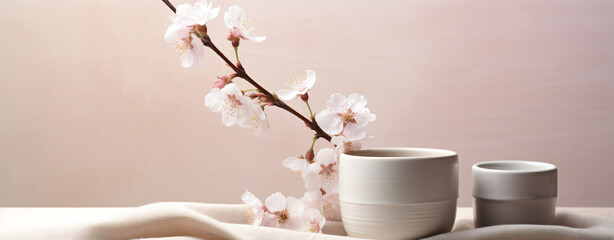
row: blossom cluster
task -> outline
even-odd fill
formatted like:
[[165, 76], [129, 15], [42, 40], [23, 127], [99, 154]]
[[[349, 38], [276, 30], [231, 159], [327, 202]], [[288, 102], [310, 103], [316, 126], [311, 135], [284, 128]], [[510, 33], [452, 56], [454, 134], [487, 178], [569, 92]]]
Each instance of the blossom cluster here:
[[[288, 110], [284, 102], [299, 99], [306, 103], [309, 110], [309, 118], [301, 117], [316, 134], [310, 147], [305, 154], [285, 159], [282, 164], [303, 181], [306, 192], [300, 199], [277, 192], [267, 197], [264, 202], [247, 190], [242, 196], [242, 201], [252, 207], [251, 223], [256, 225], [319, 233], [327, 220], [340, 220], [339, 194], [339, 155], [361, 149], [361, 141], [367, 138], [366, 125], [375, 120], [376, 116], [366, 107], [367, 101], [365, 97], [356, 93], [347, 96], [337, 93], [332, 94], [327, 102], [326, 108], [314, 114], [309, 105], [308, 91], [313, 87], [316, 81], [316, 72], [308, 68], [304, 74], [295, 74], [287, 83], [288, 88], [278, 90], [274, 94], [260, 88], [243, 90], [234, 82], [235, 78], [247, 78], [242, 66], [239, 61], [237, 49], [241, 39], [257, 42], [265, 41], [266, 36], [256, 35], [254, 21], [248, 18], [242, 8], [232, 5], [224, 15], [225, 24], [230, 29], [226, 39], [230, 41], [235, 51], [237, 66], [231, 66], [235, 72], [221, 77], [214, 81], [212, 89], [204, 98], [204, 105], [213, 112], [221, 113], [223, 124], [229, 127], [235, 125], [250, 129], [254, 134], [264, 136], [270, 129], [265, 111], [270, 106], [276, 106]], [[215, 8], [204, 0], [200, 0], [193, 5], [185, 3], [178, 6], [165, 35], [165, 40], [175, 46], [183, 67], [195, 67], [202, 63], [204, 46], [212, 47], [208, 36], [206, 23], [219, 14], [219, 7]], [[324, 136], [332, 146], [319, 149], [316, 154], [314, 147], [315, 141]]]

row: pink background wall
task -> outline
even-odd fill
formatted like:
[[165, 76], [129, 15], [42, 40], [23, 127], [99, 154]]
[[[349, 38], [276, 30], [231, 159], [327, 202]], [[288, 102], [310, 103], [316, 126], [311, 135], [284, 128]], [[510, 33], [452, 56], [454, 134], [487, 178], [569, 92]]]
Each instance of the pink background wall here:
[[[282, 87], [291, 74], [313, 68], [319, 78], [311, 94], [313, 109], [321, 110], [331, 92], [362, 93], [369, 99], [368, 105], [379, 118], [366, 129], [376, 138], [365, 143], [367, 147], [390, 146], [436, 147], [454, 150], [460, 154], [460, 206], [471, 206], [471, 165], [480, 161], [511, 159], [546, 161], [559, 166], [559, 206], [614, 206], [613, 174], [614, 118], [614, 1], [606, 1], [418, 1], [254, 1], [215, 1], [225, 11], [231, 4], [240, 4], [257, 23], [258, 31], [269, 38], [260, 44], [243, 41], [240, 52], [249, 74], [273, 91]], [[283, 159], [306, 151], [312, 134], [296, 119], [277, 109], [268, 112], [272, 132], [266, 141], [252, 136], [244, 129], [223, 127], [220, 116], [203, 107], [203, 99], [215, 77], [231, 72], [214, 54], [206, 51], [204, 65], [195, 69], [182, 69], [172, 46], [162, 40], [171, 14], [161, 1], [68, 0], [59, 2], [37, 1], [0, 1], [0, 197], [0, 206], [131, 206], [160, 201], [187, 201], [237, 203], [246, 188], [263, 198], [276, 191], [300, 197], [304, 188], [281, 164]], [[233, 53], [225, 38], [226, 30], [221, 16], [209, 22], [210, 35], [226, 54]], [[292, 103], [299, 111], [307, 111], [300, 102]]]

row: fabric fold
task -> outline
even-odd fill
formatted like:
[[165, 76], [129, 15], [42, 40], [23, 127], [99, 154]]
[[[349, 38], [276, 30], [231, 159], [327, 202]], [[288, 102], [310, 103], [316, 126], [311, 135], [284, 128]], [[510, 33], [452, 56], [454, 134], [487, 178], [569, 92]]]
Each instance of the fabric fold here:
[[[89, 240], [150, 239], [195, 240], [202, 239], [214, 240], [227, 239], [283, 240], [287, 239], [344, 240], [358, 239], [346, 236], [341, 222], [327, 221], [322, 234], [318, 234], [265, 227], [249, 225], [252, 218], [250, 206], [242, 204], [212, 204], [175, 202], [173, 203], [156, 203], [134, 208], [0, 208], [0, 239], [40, 240], [45, 239]], [[431, 236], [426, 240], [467, 239], [535, 239], [578, 240], [582, 239], [607, 240], [614, 240], [614, 208], [605, 208], [601, 209], [587, 208], [557, 209], [556, 225], [502, 225], [473, 229], [472, 208], [458, 208], [457, 218], [452, 232]]]

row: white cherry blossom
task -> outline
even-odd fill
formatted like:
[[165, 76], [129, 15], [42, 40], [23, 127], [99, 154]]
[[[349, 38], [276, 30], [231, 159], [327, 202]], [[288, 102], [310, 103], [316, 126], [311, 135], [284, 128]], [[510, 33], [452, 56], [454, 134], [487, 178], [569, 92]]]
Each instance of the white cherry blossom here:
[[246, 191], [242, 196], [241, 198], [244, 203], [252, 207], [252, 212], [251, 212], [253, 215], [250, 214], [249, 218], [250, 222], [254, 225], [258, 225], [258, 226], [262, 225], [264, 214], [264, 206], [260, 200], [253, 194], [250, 192], [246, 190]]
[[215, 18], [219, 13], [219, 8], [212, 8], [212, 3], [210, 4], [203, 0], [201, 0], [192, 5], [188, 3], [181, 4], [177, 7], [175, 17], [171, 17], [172, 24], [169, 26], [165, 35], [165, 40], [175, 46], [176, 50], [180, 57], [183, 67], [197, 67], [202, 61], [204, 53], [203, 52], [203, 47], [200, 39], [192, 34], [192, 30], [196, 28], [199, 25], [204, 25], [211, 19]]
[[295, 230], [302, 231], [316, 233], [321, 233], [322, 229], [326, 222], [326, 218], [323, 216], [321, 212], [315, 209], [311, 208], [306, 208], [304, 213], [300, 221], [303, 223], [302, 230], [300, 226]]
[[321, 203], [321, 210], [326, 219], [337, 221], [341, 221], [341, 215], [339, 199], [339, 194], [337, 193], [328, 193], [323, 196], [322, 197], [320, 201]]
[[305, 193], [301, 199], [306, 208], [311, 208], [318, 209], [327, 220], [334, 220], [336, 221], [341, 220], [339, 198], [339, 193], [327, 193], [323, 197], [321, 191], [317, 191], [309, 191]]
[[258, 100], [254, 99], [252, 101], [255, 106], [251, 107], [255, 110], [251, 116], [251, 119], [245, 123], [238, 122], [240, 126], [250, 129], [256, 136], [260, 136], [265, 137], [267, 136], [270, 129], [266, 116], [262, 108], [257, 104], [259, 104]]
[[266, 215], [263, 222], [263, 226], [283, 228], [293, 230], [302, 230], [304, 225], [301, 219], [304, 213], [304, 206], [301, 201], [293, 197], [286, 197], [278, 192], [269, 196], [265, 201]]
[[340, 136], [333, 136], [331, 140], [331, 143], [335, 146], [335, 150], [336, 154], [340, 155], [342, 153], [346, 153], [358, 150], [360, 150], [362, 146], [360, 140], [356, 140], [352, 141], [348, 140], [348, 138], [342, 135], [338, 135]]
[[301, 200], [306, 208], [312, 208], [319, 209], [320, 207], [320, 200], [322, 196], [322, 195], [321, 191], [317, 190], [313, 190], [315, 191], [309, 191], [305, 192]]
[[176, 7], [176, 18], [186, 19], [191, 21], [196, 24], [204, 25], [210, 20], [218, 16], [220, 8], [212, 8], [212, 2], [208, 4], [206, 0], [200, 0], [193, 5], [189, 3], [184, 3]]
[[367, 102], [365, 97], [356, 93], [352, 94], [347, 98], [339, 93], [333, 93], [327, 103], [327, 109], [325, 109], [316, 115], [316, 120], [320, 127], [327, 133], [333, 135], [342, 134], [346, 136], [349, 141], [364, 139], [366, 136], [366, 132], [364, 128], [368, 123], [374, 121], [376, 118], [375, 114], [372, 114], [369, 109], [365, 107]]
[[182, 62], [182, 67], [195, 67], [199, 65], [202, 61], [204, 53], [203, 50], [203, 46], [200, 39], [190, 34], [191, 29], [194, 22], [184, 19], [178, 18], [180, 19], [173, 19], [173, 24], [169, 26], [166, 32], [164, 37], [166, 42], [170, 43], [174, 45], [176, 49], [176, 51], [179, 55]]
[[261, 42], [265, 40], [267, 36], [258, 36], [255, 32], [255, 25], [254, 21], [248, 18], [245, 13], [244, 10], [236, 5], [232, 5], [229, 9], [224, 15], [224, 19], [227, 26], [231, 29], [230, 34], [228, 39], [230, 40], [240, 38], [250, 40], [254, 42]]
[[243, 95], [236, 85], [231, 83], [221, 89], [217, 88], [213, 88], [210, 93], [205, 96], [205, 106], [209, 108], [213, 112], [222, 112], [222, 120], [225, 126], [231, 126], [235, 124], [246, 125], [252, 120], [255, 112], [255, 108], [259, 108], [259, 106], [255, 104], [253, 100]]
[[298, 73], [294, 76], [291, 79], [287, 84], [291, 89], [281, 89], [276, 93], [279, 98], [286, 101], [291, 100], [295, 98], [299, 95], [303, 95], [307, 93], [308, 90], [314, 86], [316, 79], [316, 75], [314, 70], [308, 69], [305, 75], [299, 75]]
[[335, 150], [331, 148], [324, 148], [319, 150], [314, 159], [314, 162], [309, 165], [303, 172], [303, 178], [305, 182], [305, 188], [309, 191], [317, 191], [321, 189], [328, 193], [338, 193], [338, 167]]
[[302, 156], [298, 157], [290, 157], [284, 160], [282, 163], [283, 166], [290, 169], [295, 176], [302, 179], [302, 172], [306, 169], [309, 164], [307, 160]]

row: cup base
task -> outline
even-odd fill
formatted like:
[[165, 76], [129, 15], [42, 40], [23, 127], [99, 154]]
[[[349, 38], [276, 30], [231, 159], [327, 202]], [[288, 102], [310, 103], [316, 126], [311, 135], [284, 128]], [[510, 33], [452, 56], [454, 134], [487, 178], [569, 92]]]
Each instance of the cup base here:
[[345, 229], [349, 236], [360, 238], [389, 239], [418, 239], [450, 231], [454, 223], [456, 213], [457, 199], [443, 201], [408, 204], [363, 204], [340, 201], [341, 212]]

